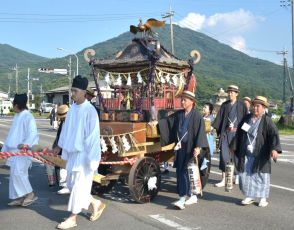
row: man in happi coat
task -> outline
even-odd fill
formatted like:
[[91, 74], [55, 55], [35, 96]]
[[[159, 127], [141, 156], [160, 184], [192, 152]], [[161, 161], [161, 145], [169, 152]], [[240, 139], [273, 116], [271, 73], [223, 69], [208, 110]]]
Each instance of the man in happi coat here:
[[57, 228], [62, 229], [66, 229], [77, 226], [77, 215], [84, 209], [88, 209], [90, 204], [91, 204], [93, 211], [92, 215], [90, 217], [90, 221], [94, 221], [98, 219], [106, 206], [100, 200], [94, 199], [91, 195], [92, 182], [94, 173], [97, 168], [101, 158], [100, 135], [99, 120], [95, 109], [85, 97], [88, 84], [88, 80], [85, 78], [78, 75], [73, 79], [72, 88], [72, 98], [75, 102], [70, 108], [63, 126], [58, 143], [58, 146], [53, 150], [56, 155], [62, 148], [62, 159], [67, 161], [66, 167], [67, 173], [67, 187], [71, 190], [68, 206], [68, 210], [72, 213], [66, 220], [58, 225]]
[[[225, 187], [225, 171], [226, 163], [233, 160], [229, 150], [229, 145], [235, 135], [237, 128], [239, 124], [247, 113], [247, 109], [242, 101], [237, 99], [238, 93], [239, 95], [239, 90], [238, 86], [234, 85], [230, 85], [227, 89], [229, 100], [228, 100], [222, 104], [214, 122], [213, 123], [213, 127], [215, 128], [220, 141], [220, 157], [219, 168], [222, 172], [222, 180], [214, 185], [217, 187]], [[237, 185], [239, 182], [239, 178], [237, 174], [235, 182]]]
[[[22, 146], [26, 145], [29, 147], [31, 147], [38, 144], [39, 138], [37, 132], [37, 128], [35, 120], [31, 113], [27, 109], [27, 94], [16, 94], [13, 101], [13, 108], [16, 114], [13, 119], [12, 124], [2, 150], [4, 152], [19, 152]], [[14, 200], [7, 205], [14, 206], [27, 206], [33, 203], [38, 198], [34, 195], [32, 187], [29, 181], [29, 177], [28, 170], [32, 164], [32, 157], [26, 156], [16, 156], [8, 158], [6, 165], [10, 166], [9, 191], [9, 198]]]
[[165, 146], [172, 143], [177, 143], [176, 154], [174, 165], [176, 167], [177, 183], [177, 189], [180, 199], [173, 204], [180, 209], [184, 209], [185, 205], [189, 205], [197, 203], [197, 195], [191, 192], [188, 170], [188, 162], [194, 161], [194, 157], [197, 157], [200, 153], [201, 148], [208, 148], [208, 144], [205, 132], [205, 126], [203, 118], [195, 108], [196, 99], [194, 93], [186, 90], [181, 94], [181, 102], [184, 109], [180, 110], [165, 118], [158, 121], [158, 126], [160, 133], [161, 145]]
[[238, 129], [235, 137], [230, 146], [235, 153], [238, 159], [238, 163], [237, 167], [240, 173], [240, 189], [246, 197], [241, 203], [247, 205], [259, 200], [259, 207], [266, 207], [268, 204], [267, 198], [269, 197], [270, 185], [271, 163], [271, 158], [276, 161], [279, 153], [282, 153], [278, 131], [270, 117], [265, 114], [265, 110], [268, 106], [267, 98], [258, 95], [253, 101], [253, 114], [248, 114], [241, 123]]

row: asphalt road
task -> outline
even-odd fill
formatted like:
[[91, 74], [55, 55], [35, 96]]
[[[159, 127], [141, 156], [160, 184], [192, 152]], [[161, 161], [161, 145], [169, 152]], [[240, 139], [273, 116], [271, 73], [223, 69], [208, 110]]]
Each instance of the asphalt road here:
[[[280, 157], [277, 164], [273, 164], [271, 182], [270, 205], [265, 208], [260, 208], [255, 204], [244, 207], [239, 204], [243, 197], [237, 186], [230, 192], [225, 192], [223, 188], [216, 188], [212, 185], [221, 178], [218, 168], [218, 155], [214, 155], [209, 184], [205, 187], [203, 197], [199, 199], [198, 204], [190, 206], [183, 210], [175, 210], [171, 204], [177, 199], [175, 173], [173, 168], [169, 174], [163, 176], [161, 191], [152, 203], [140, 204], [134, 202], [129, 195], [128, 188], [119, 182], [111, 191], [100, 198], [108, 205], [98, 221], [93, 223], [87, 220], [87, 212], [82, 213], [78, 218], [78, 229], [120, 229], [125, 230], [138, 229], [142, 230], [157, 229], [179, 229], [183, 230], [202, 229], [226, 229], [231, 230], [240, 229], [294, 229], [294, 181], [294, 136], [282, 136], [281, 139], [284, 152]], [[57, 188], [48, 188], [44, 165], [34, 163], [30, 173], [30, 179], [35, 192], [39, 198], [37, 202], [27, 208], [14, 208], [8, 207], [8, 186], [9, 168], [0, 165], [0, 228], [12, 230], [25, 229], [40, 230], [54, 229], [59, 222], [68, 215], [67, 208], [68, 195], [61, 196], [56, 194]], [[49, 120], [37, 120], [41, 146], [51, 146], [56, 134], [49, 126]], [[0, 141], [5, 139], [12, 120], [0, 118]]]

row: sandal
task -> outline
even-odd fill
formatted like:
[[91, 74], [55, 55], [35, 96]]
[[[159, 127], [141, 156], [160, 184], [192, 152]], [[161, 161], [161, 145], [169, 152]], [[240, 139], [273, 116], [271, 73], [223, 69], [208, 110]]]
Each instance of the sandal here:
[[8, 203], [8, 206], [21, 206], [24, 200], [24, 197], [22, 197], [17, 199], [16, 199]]
[[68, 219], [66, 220], [63, 222], [62, 222], [59, 224], [57, 226], [58, 229], [69, 229], [77, 226], [76, 222], [75, 222], [71, 220]]
[[38, 197], [33, 194], [33, 196], [31, 197], [26, 197], [23, 201], [21, 205], [21, 206], [25, 207], [30, 205], [35, 202], [38, 198]]
[[92, 221], [96, 221], [101, 215], [106, 206], [105, 204], [101, 202], [101, 203], [98, 208], [97, 213], [95, 213], [95, 212], [91, 215], [89, 220]]

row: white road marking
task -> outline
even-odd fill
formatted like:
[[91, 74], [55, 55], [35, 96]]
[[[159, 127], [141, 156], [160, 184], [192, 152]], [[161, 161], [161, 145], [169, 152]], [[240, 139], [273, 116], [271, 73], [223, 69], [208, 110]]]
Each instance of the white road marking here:
[[294, 140], [294, 136], [290, 136], [288, 137], [280, 137], [280, 140]]
[[272, 187], [277, 188], [285, 190], [294, 192], [294, 189], [290, 188], [289, 188], [282, 186], [271, 184], [269, 185]]
[[282, 146], [285, 145], [289, 146], [287, 145], [291, 146], [294, 146], [294, 143], [281, 143]]
[[56, 136], [57, 135], [52, 135], [41, 133], [39, 131], [39, 135], [50, 137], [55, 138]]
[[283, 162], [294, 163], [294, 160], [288, 159], [284, 159], [278, 158], [277, 162], [278, 161], [279, 162]]
[[218, 175], [222, 175], [222, 173], [211, 170], [210, 169], [210, 173], [217, 174]]
[[197, 227], [195, 228], [184, 226], [178, 223], [171, 220], [165, 218], [164, 215], [157, 214], [155, 215], [148, 215], [152, 218], [170, 227], [181, 230], [186, 230], [201, 229], [201, 227]]
[[[55, 138], [57, 136], [55, 135], [51, 135], [39, 132], [38, 134], [44, 136]], [[10, 126], [2, 124], [0, 124], [0, 126], [6, 127], [10, 127]]]
[[[284, 153], [291, 153], [291, 151], [283, 150], [281, 151]], [[284, 154], [279, 155], [282, 156], [284, 156]]]
[[[286, 187], [273, 184], [270, 184], [271, 187], [278, 188], [280, 189], [289, 191], [294, 192], [294, 189], [292, 188], [290, 188]], [[222, 175], [222, 173], [211, 170], [210, 173], [217, 174], [218, 175]]]

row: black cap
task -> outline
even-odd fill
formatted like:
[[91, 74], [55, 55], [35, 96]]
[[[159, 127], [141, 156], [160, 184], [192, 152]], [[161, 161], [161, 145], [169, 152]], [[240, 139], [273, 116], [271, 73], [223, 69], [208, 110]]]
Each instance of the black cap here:
[[88, 79], [84, 77], [80, 76], [82, 75], [77, 75], [73, 80], [72, 87], [77, 88], [82, 90], [86, 90], [88, 86]]

